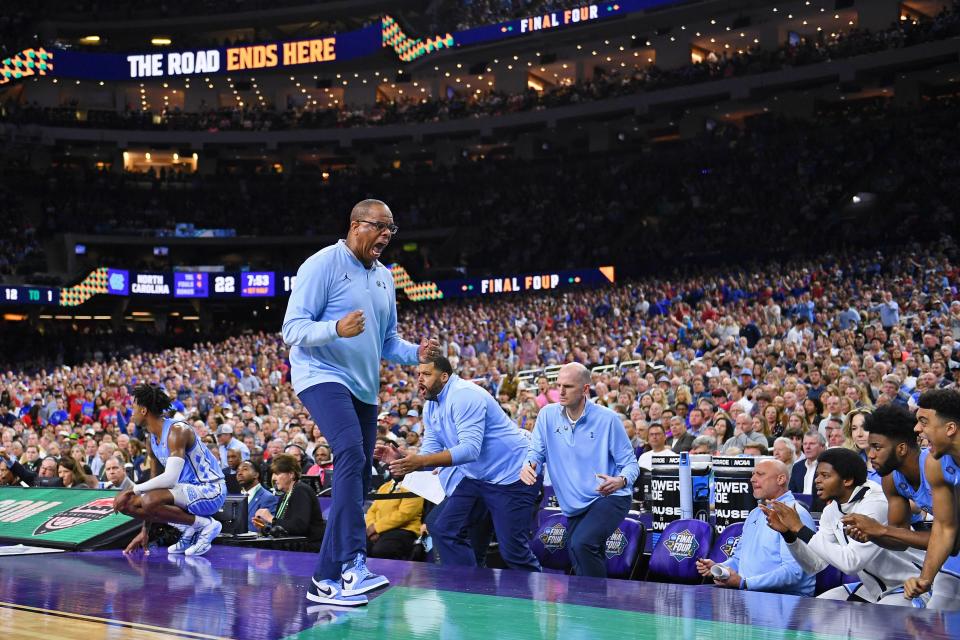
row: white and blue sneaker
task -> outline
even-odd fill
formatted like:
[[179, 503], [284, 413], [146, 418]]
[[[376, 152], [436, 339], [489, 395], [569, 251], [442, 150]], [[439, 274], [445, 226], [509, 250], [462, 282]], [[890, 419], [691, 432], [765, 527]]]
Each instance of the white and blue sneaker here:
[[182, 525], [178, 525], [175, 527], [181, 531], [181, 537], [175, 544], [168, 546], [167, 550], [169, 554], [181, 554], [185, 553], [187, 549], [194, 545], [198, 535], [198, 531], [192, 527], [185, 527]]
[[306, 598], [312, 602], [331, 606], [348, 607], [354, 607], [368, 604], [368, 600], [366, 596], [360, 595], [346, 595], [342, 589], [339, 581], [331, 580], [326, 580], [318, 581], [312, 577]]
[[358, 595], [389, 585], [388, 579], [384, 576], [371, 573], [366, 566], [366, 556], [360, 552], [352, 562], [344, 563], [342, 567], [342, 576], [343, 594], [347, 596]]
[[195, 543], [185, 551], [185, 556], [201, 556], [210, 550], [213, 541], [220, 533], [222, 529], [222, 523], [214, 519], [210, 518], [208, 523], [201, 528], [197, 534]]

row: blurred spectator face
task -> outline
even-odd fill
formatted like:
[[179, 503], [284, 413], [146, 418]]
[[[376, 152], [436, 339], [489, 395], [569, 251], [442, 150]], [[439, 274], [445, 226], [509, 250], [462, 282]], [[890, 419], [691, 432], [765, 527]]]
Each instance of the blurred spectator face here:
[[267, 445], [267, 449], [271, 457], [275, 456], [282, 453], [283, 447], [283, 443], [278, 439], [272, 439]]
[[288, 446], [283, 452], [291, 455], [296, 458], [298, 462], [302, 462], [302, 452], [299, 447], [293, 446]]
[[815, 461], [819, 456], [823, 449], [818, 436], [809, 434], [804, 436], [803, 441], [803, 449], [804, 457], [809, 461]]
[[736, 419], [736, 427], [739, 432], [748, 435], [753, 432], [754, 426], [753, 421], [750, 416], [744, 413], [740, 413]]
[[12, 472], [8, 469], [7, 464], [5, 460], [0, 460], [0, 486], [6, 486], [14, 484], [16, 480]]
[[789, 465], [793, 463], [793, 453], [789, 447], [783, 442], [779, 441], [775, 441], [773, 448], [773, 456], [785, 464]]
[[695, 408], [689, 412], [689, 419], [690, 427], [697, 431], [704, 421], [702, 412], [699, 408]]
[[45, 478], [53, 478], [57, 476], [57, 462], [51, 458], [45, 458], [41, 464], [39, 472], [39, 476]]
[[837, 415], [841, 413], [841, 401], [839, 397], [834, 395], [830, 395], [826, 400], [825, 405], [827, 412], [832, 415]]
[[258, 482], [259, 479], [252, 465], [246, 462], [241, 462], [237, 468], [236, 473], [238, 483], [245, 488], [249, 488]]
[[71, 471], [66, 467], [60, 464], [58, 468], [58, 473], [59, 477], [63, 483], [67, 487], [71, 487], [73, 483], [73, 475]]
[[666, 443], [666, 438], [664, 430], [661, 425], [651, 425], [648, 429], [648, 442], [652, 450], [662, 450]]
[[60, 448], [58, 444], [52, 441], [47, 447], [47, 451], [50, 456], [57, 458], [59, 458], [60, 454]]
[[891, 398], [893, 398], [897, 396], [899, 390], [896, 384], [891, 381], [884, 381], [882, 384], [882, 390], [883, 394]]
[[34, 462], [38, 459], [39, 455], [39, 451], [36, 445], [28, 445], [26, 451], [26, 460], [29, 462]]
[[120, 434], [117, 439], [117, 445], [119, 450], [129, 453], [129, 443], [130, 439], [128, 435], [124, 434]]
[[759, 457], [762, 453], [761, 449], [751, 444], [747, 444], [744, 448], [743, 455], [751, 457]]
[[104, 471], [105, 475], [110, 482], [117, 486], [121, 484], [125, 476], [124, 469], [116, 458], [112, 456], [105, 462]]
[[112, 447], [108, 447], [107, 443], [102, 443], [98, 449], [98, 455], [102, 461], [106, 462], [107, 458], [112, 454]]
[[836, 447], [843, 446], [845, 440], [842, 426], [834, 422], [830, 422], [827, 426], [826, 430], [827, 432], [827, 441], [828, 447]]
[[242, 457], [240, 451], [235, 449], [229, 449], [227, 452], [227, 461], [228, 465], [231, 469], [236, 470], [239, 466], [242, 460]]

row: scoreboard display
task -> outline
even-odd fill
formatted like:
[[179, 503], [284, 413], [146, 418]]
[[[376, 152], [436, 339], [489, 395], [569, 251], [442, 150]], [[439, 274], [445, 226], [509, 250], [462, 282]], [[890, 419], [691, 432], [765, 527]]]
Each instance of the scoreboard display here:
[[240, 294], [243, 297], [273, 297], [275, 294], [275, 272], [249, 272], [240, 274], [241, 283]]
[[[252, 271], [237, 272], [207, 271], [139, 272], [102, 267], [76, 286], [68, 288], [17, 285], [0, 286], [0, 305], [41, 305], [74, 307], [97, 295], [163, 299], [246, 299], [288, 297], [296, 286], [296, 272]], [[429, 287], [441, 293], [440, 298], [513, 295], [517, 293], [547, 291], [558, 289], [602, 286], [615, 282], [615, 270], [611, 265], [589, 269], [517, 274], [494, 277], [457, 280], [414, 282], [404, 270], [402, 277], [394, 275], [396, 288], [406, 293], [410, 300], [417, 301], [416, 290]], [[84, 289], [82, 299], [76, 300], [76, 289]]]
[[20, 304], [59, 305], [59, 290], [55, 288], [30, 286], [2, 286], [2, 303], [11, 305]]
[[174, 272], [174, 297], [181, 298], [205, 298], [209, 296], [209, 274], [204, 272]]

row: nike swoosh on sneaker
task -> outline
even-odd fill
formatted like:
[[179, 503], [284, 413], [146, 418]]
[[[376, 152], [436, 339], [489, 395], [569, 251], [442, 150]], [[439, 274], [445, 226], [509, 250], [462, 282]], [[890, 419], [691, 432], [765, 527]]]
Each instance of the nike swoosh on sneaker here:
[[343, 579], [343, 582], [345, 586], [352, 586], [355, 581], [356, 576], [352, 574], [348, 580], [345, 576]]
[[315, 588], [323, 595], [328, 596], [332, 595], [335, 591], [332, 587], [318, 583], [315, 578], [311, 578], [312, 583]]

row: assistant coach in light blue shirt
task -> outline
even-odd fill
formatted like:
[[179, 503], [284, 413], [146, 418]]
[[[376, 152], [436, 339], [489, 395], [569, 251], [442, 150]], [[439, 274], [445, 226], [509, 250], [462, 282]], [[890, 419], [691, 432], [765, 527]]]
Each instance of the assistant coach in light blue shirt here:
[[[766, 517], [758, 506], [751, 511], [744, 525], [740, 540], [729, 560], [720, 564], [730, 572], [729, 578], [718, 578], [710, 574], [713, 561], [706, 559], [697, 562], [698, 571], [706, 577], [713, 577], [715, 585], [744, 590], [761, 591], [802, 596], [814, 596], [816, 579], [814, 575], [804, 573], [781, 535], [768, 526]], [[777, 501], [793, 507], [798, 513], [803, 524], [813, 530], [817, 530], [813, 518], [788, 489], [790, 471], [780, 460], [764, 459], [757, 462], [751, 480], [754, 496], [763, 502]]]
[[420, 364], [418, 370], [418, 388], [426, 400], [423, 413], [424, 435], [419, 454], [393, 460], [390, 465], [391, 474], [401, 476], [419, 469], [456, 466], [463, 477], [451, 495], [446, 498], [442, 513], [430, 530], [443, 565], [477, 566], [475, 553], [461, 532], [470, 523], [479, 503], [484, 504], [491, 514], [502, 558], [510, 568], [531, 571], [540, 571], [540, 565], [530, 548], [530, 525], [542, 482], [529, 486], [518, 479], [527, 451], [527, 439], [491, 395], [482, 388], [455, 375], [448, 359], [439, 356]]
[[365, 592], [388, 584], [386, 577], [370, 574], [365, 565], [366, 539], [363, 503], [369, 489], [375, 442], [381, 358], [404, 364], [414, 364], [428, 355], [440, 353], [438, 342], [423, 340], [419, 346], [401, 339], [398, 334], [395, 289], [391, 272], [378, 260], [397, 231], [390, 208], [379, 200], [363, 200], [352, 209], [347, 239], [318, 251], [301, 265], [286, 311], [282, 331], [284, 342], [290, 346], [293, 388], [330, 444], [335, 459], [333, 504], [308, 597], [309, 601], [346, 606], [366, 604]]
[[615, 412], [587, 401], [591, 380], [590, 372], [580, 363], [569, 363], [560, 370], [557, 382], [560, 394], [560, 403], [548, 404], [539, 412], [520, 479], [525, 483], [533, 485], [546, 462], [561, 510], [567, 518], [568, 552], [576, 575], [606, 578], [605, 543], [627, 515], [632, 499], [632, 488], [639, 474], [637, 459], [622, 422]]

